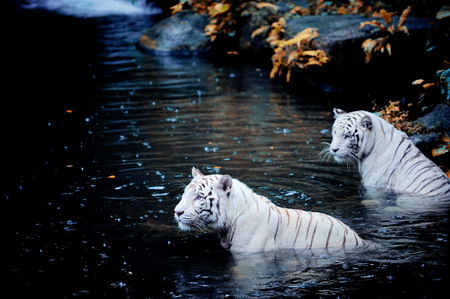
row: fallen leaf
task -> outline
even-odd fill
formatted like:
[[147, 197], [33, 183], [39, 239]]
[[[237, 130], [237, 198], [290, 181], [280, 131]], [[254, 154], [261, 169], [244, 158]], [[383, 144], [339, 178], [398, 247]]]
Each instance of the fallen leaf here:
[[433, 157], [441, 155], [447, 153], [450, 149], [450, 144], [444, 144], [439, 147], [434, 149], [432, 149], [432, 155]]
[[342, 15], [346, 15], [346, 11], [345, 7], [342, 6], [338, 8], [337, 13]]
[[226, 4], [220, 3], [216, 3], [215, 5], [210, 7], [209, 12], [209, 13], [211, 17], [212, 18], [229, 10], [230, 9], [230, 5], [225, 3]]
[[[399, 30], [403, 30], [404, 31], [408, 34], [406, 27], [404, 25], [406, 21], [406, 19], [409, 13], [411, 7], [409, 5], [402, 13], [401, 17], [400, 18], [396, 32], [399, 32]], [[405, 28], [406, 30], [406, 31], [404, 30]]]
[[254, 38], [254, 36], [267, 32], [270, 27], [268, 26], [261, 26], [261, 27], [257, 29], [254, 31], [253, 32], [251, 36], [251, 38]]
[[441, 137], [441, 139], [445, 142], [450, 143], [450, 137], [447, 132], [444, 132]]
[[299, 53], [298, 51], [293, 51], [289, 54], [288, 58], [287, 63], [288, 67], [290, 64], [298, 59]]
[[184, 4], [185, 3], [181, 2], [169, 8], [172, 9], [172, 14], [174, 14], [183, 10], [183, 6]]
[[386, 10], [382, 9], [381, 8], [380, 13], [381, 17], [385, 20], [387, 26], [391, 22], [391, 18], [394, 13], [388, 13]]
[[365, 26], [366, 25], [370, 25], [375, 26], [384, 31], [388, 31], [382, 24], [375, 20], [371, 20], [373, 21], [367, 21], [360, 23], [360, 27], [358, 28], [361, 28]]
[[391, 56], [391, 47], [390, 43], [387, 43], [386, 46], [387, 51], [388, 49], [389, 56]]
[[426, 83], [428, 84], [424, 84], [423, 87], [424, 89], [428, 89], [429, 88], [436, 85], [435, 83]]
[[257, 4], [257, 7], [260, 8], [269, 8], [274, 10], [278, 10], [279, 7], [275, 5], [270, 3], [261, 2]]
[[115, 175], [111, 175], [106, 178], [111, 179], [115, 178]]
[[215, 31], [217, 27], [217, 25], [209, 24], [207, 26], [206, 24], [204, 31], [205, 31], [205, 35], [209, 36], [213, 34]]

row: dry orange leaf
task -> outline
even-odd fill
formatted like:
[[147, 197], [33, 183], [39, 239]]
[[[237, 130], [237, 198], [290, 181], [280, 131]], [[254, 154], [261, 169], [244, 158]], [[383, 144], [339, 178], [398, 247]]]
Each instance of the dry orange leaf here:
[[436, 85], [435, 83], [426, 83], [428, 84], [424, 84], [423, 87], [424, 89], [428, 89], [429, 88]]
[[405, 23], [411, 7], [409, 5], [402, 13], [401, 17], [400, 18], [396, 32], [399, 32], [401, 30], [408, 34], [408, 31], [406, 26], [404, 26]]
[[345, 7], [342, 6], [338, 8], [337, 13], [343, 15], [347, 14], [346, 13], [346, 11]]
[[172, 13], [173, 14], [174, 14], [183, 10], [183, 4], [185, 3], [181, 2], [169, 8], [173, 10]]
[[441, 139], [445, 142], [450, 143], [450, 136], [446, 133], [448, 132], [444, 132], [441, 137]]
[[228, 4], [216, 3], [214, 6], [210, 7], [209, 12], [209, 13], [212, 18], [229, 10], [230, 9], [230, 5]]
[[391, 18], [394, 13], [388, 13], [386, 10], [382, 9], [380, 11], [381, 18], [382, 17], [385, 21], [388, 26], [391, 21]]
[[276, 5], [269, 3], [267, 3], [261, 2], [257, 4], [257, 7], [260, 8], [269, 8], [274, 10], [278, 10], [279, 7]]
[[115, 178], [115, 175], [111, 175], [106, 178], [112, 179]]
[[261, 26], [261, 27], [257, 29], [254, 31], [253, 32], [251, 36], [251, 38], [255, 38], [253, 37], [259, 34], [265, 33], [270, 27], [268, 26]]
[[433, 157], [441, 155], [447, 153], [450, 149], [450, 144], [444, 144], [439, 147], [434, 149], [432, 149], [432, 155]]

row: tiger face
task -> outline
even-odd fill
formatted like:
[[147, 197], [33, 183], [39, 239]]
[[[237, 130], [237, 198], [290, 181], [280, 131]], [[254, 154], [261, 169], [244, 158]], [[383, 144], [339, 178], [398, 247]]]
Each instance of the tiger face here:
[[372, 125], [370, 117], [366, 115], [354, 113], [348, 113], [340, 109], [334, 108], [334, 112], [336, 119], [335, 123], [333, 124], [332, 135], [333, 137], [332, 142], [329, 148], [329, 152], [334, 158], [336, 162], [341, 163], [348, 162], [355, 158], [363, 158], [364, 154], [363, 148], [364, 146], [364, 140], [367, 135], [371, 133]]
[[181, 230], [189, 230], [194, 228], [198, 228], [202, 229], [207, 228], [218, 229], [222, 227], [226, 218], [226, 206], [228, 202], [227, 197], [231, 189], [232, 179], [227, 175], [211, 175], [205, 176], [195, 168], [192, 169], [193, 179], [185, 189], [181, 200], [174, 209], [175, 214], [174, 216]]

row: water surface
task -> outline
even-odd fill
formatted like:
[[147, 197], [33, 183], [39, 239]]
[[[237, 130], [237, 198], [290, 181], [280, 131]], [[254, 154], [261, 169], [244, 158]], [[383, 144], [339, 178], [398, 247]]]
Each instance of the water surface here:
[[[362, 190], [358, 175], [351, 169], [318, 158], [323, 143], [331, 141], [332, 108], [368, 109], [355, 94], [325, 94], [316, 90], [284, 85], [268, 78], [269, 70], [265, 66], [236, 57], [227, 58], [150, 56], [138, 51], [134, 44], [142, 31], [155, 21], [149, 15], [119, 15], [81, 18], [37, 10], [18, 11], [6, 70], [9, 75], [1, 142], [4, 178], [1, 189], [6, 247], [5, 263], [8, 279], [1, 284], [2, 289], [28, 298], [44, 293], [56, 298], [117, 296], [135, 298], [189, 298], [370, 297], [406, 298], [435, 297], [448, 287], [448, 260], [449, 206], [440, 199], [402, 196], [398, 197], [375, 190]], [[190, 170], [194, 165], [204, 173], [230, 174], [280, 206], [327, 213], [350, 225], [364, 238], [380, 245], [378, 250], [334, 253], [300, 252], [289, 250], [261, 253], [232, 255], [220, 247], [217, 237], [207, 231], [179, 232], [173, 219], [173, 209], [182, 196], [182, 185], [190, 182]], [[38, 34], [24, 40], [20, 34], [32, 27]], [[67, 34], [61, 36], [59, 28], [65, 28]]]

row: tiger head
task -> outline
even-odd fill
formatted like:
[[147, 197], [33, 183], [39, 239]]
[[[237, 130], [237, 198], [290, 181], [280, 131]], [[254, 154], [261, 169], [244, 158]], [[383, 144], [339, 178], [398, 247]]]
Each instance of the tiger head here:
[[340, 109], [333, 108], [333, 111], [336, 119], [333, 125], [332, 132], [332, 141], [326, 154], [333, 156], [336, 162], [341, 163], [348, 163], [352, 164], [358, 159], [362, 159], [370, 153], [371, 148], [373, 145], [374, 138], [372, 130], [372, 121], [369, 115], [359, 111], [348, 113]]
[[223, 227], [227, 218], [228, 197], [233, 183], [232, 178], [228, 175], [203, 175], [197, 168], [192, 168], [192, 173], [193, 179], [185, 189], [181, 200], [174, 209], [175, 218], [181, 230], [189, 230], [193, 228], [206, 228], [219, 229]]

